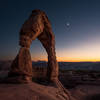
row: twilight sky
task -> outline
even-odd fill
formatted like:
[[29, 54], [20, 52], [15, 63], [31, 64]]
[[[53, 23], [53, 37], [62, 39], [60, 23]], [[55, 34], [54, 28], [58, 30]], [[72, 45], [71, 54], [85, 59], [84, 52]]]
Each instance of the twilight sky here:
[[[36, 9], [40, 9], [46, 12], [51, 22], [56, 41], [56, 51], [57, 59], [60, 61], [100, 61], [100, 0], [0, 0], [0, 60], [3, 60], [14, 59], [18, 52], [20, 47], [18, 46], [19, 32], [21, 27], [24, 22], [29, 16], [30, 15], [32, 10]], [[47, 55], [44, 49], [41, 44], [38, 40], [33, 41], [33, 42], [31, 46], [31, 50], [32, 60], [45, 60], [47, 59]]]

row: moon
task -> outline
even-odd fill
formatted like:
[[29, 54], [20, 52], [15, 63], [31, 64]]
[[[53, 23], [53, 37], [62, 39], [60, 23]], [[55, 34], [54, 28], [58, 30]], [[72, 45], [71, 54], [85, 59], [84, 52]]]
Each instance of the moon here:
[[67, 21], [66, 26], [69, 27], [70, 25], [69, 21], [68, 23]]

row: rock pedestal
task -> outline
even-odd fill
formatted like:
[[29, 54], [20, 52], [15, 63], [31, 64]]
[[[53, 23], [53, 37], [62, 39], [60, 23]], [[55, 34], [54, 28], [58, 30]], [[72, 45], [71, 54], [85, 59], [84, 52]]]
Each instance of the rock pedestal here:
[[13, 62], [11, 66], [11, 70], [8, 75], [8, 76], [10, 80], [10, 81], [14, 82], [18, 81], [16, 82], [27, 82], [32, 81], [32, 65], [31, 56], [28, 48], [23, 47], [21, 48], [20, 49], [20, 50], [18, 54]]

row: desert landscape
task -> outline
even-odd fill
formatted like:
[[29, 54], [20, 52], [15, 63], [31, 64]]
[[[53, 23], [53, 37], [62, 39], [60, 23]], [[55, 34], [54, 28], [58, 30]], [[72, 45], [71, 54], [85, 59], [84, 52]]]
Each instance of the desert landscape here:
[[0, 33], [0, 100], [100, 100], [100, 41], [100, 0], [8, 0], [4, 0], [0, 2], [0, 28], [1, 26]]
[[[72, 69], [71, 70], [68, 64], [73, 65], [73, 62], [72, 64], [67, 62], [65, 62], [66, 64], [66, 69], [64, 69], [65, 65], [63, 67], [63, 62], [58, 62], [60, 67], [60, 72], [59, 79], [64, 86], [68, 91], [70, 95], [71, 99], [69, 100], [99, 100], [100, 96], [100, 70], [98, 70], [98, 69], [94, 71], [91, 66], [95, 66], [99, 64], [100, 64], [99, 62], [97, 63], [90, 63], [90, 64], [86, 62], [80, 64], [76, 63], [74, 63], [74, 66], [76, 66], [76, 68]], [[32, 66], [33, 64], [33, 82], [26, 84], [7, 84], [1, 83], [0, 86], [0, 98], [2, 98], [2, 100], [19, 100], [17, 99], [26, 100], [66, 100], [66, 95], [62, 93], [60, 96], [59, 92], [61, 91], [58, 91], [57, 87], [51, 84], [48, 85], [45, 78], [46, 78], [47, 64], [47, 62], [43, 61], [36, 61], [38, 62], [33, 61]], [[12, 61], [0, 61], [0, 80], [2, 80], [6, 78], [10, 69], [10, 68]], [[83, 66], [84, 63], [85, 67], [87, 64], [87, 68], [86, 66], [84, 71], [84, 68], [80, 70], [81, 66]], [[9, 95], [9, 91], [14, 92], [10, 94]], [[90, 68], [91, 70], [87, 69]]]

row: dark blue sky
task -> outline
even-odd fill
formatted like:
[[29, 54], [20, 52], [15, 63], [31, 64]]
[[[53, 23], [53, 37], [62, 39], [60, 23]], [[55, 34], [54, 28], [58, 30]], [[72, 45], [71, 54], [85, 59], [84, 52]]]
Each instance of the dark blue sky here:
[[[7, 59], [12, 59], [17, 55], [19, 48], [18, 42], [19, 36], [19, 32], [21, 27], [24, 22], [29, 16], [30, 15], [32, 10], [36, 9], [40, 9], [46, 12], [51, 22], [54, 34], [55, 34], [56, 40], [56, 46], [57, 56], [58, 60], [75, 61], [96, 61], [100, 60], [100, 33], [100, 0], [0, 0], [0, 59], [4, 60]], [[33, 60], [37, 60], [46, 59], [46, 53], [40, 42], [36, 40], [32, 43], [31, 50], [32, 58]], [[67, 23], [69, 23], [69, 26], [67, 26]]]

